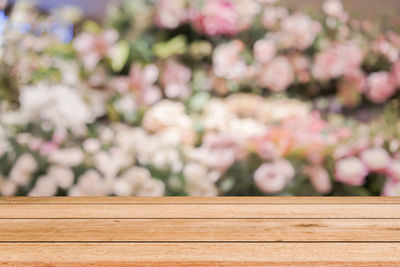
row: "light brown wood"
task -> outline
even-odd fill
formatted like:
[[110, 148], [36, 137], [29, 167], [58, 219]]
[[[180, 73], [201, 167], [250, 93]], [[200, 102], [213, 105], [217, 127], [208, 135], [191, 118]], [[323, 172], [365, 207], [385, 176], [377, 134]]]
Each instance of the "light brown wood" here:
[[0, 198], [0, 266], [162, 266], [269, 266], [273, 265], [306, 266], [400, 266], [400, 198], [322, 198], [318, 197], [304, 198], [279, 197], [251, 198], [112, 198]]
[[375, 204], [371, 203], [285, 203], [242, 203], [239, 198], [237, 203], [196, 203], [192, 202], [186, 203], [105, 203], [99, 204], [95, 201], [87, 201], [72, 203], [38, 203], [5, 204], [0, 205], [0, 218], [111, 218], [218, 218], [326, 218], [395, 218], [400, 219], [400, 203], [379, 203]]
[[104, 266], [111, 263], [119, 265], [137, 263], [152, 265], [157, 261], [160, 265], [165, 262], [171, 265], [189, 266], [197, 262], [201, 262], [211, 266], [216, 266], [223, 261], [228, 266], [252, 266], [256, 263], [263, 265], [269, 265], [274, 264], [280, 266], [284, 263], [294, 266], [302, 265], [307, 266], [311, 263], [320, 266], [324, 263], [334, 263], [338, 264], [347, 263], [357, 267], [359, 263], [368, 263], [372, 266], [377, 266], [378, 263], [387, 266], [391, 263], [399, 266], [400, 254], [400, 244], [375, 244], [357, 243], [353, 244], [329, 243], [302, 243], [298, 244], [288, 243], [248, 244], [221, 244], [209, 243], [203, 244], [195, 243], [185, 244], [179, 243], [157, 244], [90, 244], [86, 243], [72, 244], [64, 244], [54, 243], [50, 244], [0, 244], [1, 257], [3, 262], [13, 266], [29, 263], [33, 266], [42, 266], [46, 263], [71, 265], [86, 266], [95, 263]]
[[154, 242], [176, 241], [180, 242], [187, 241], [194, 242], [198, 241], [205, 242], [237, 241], [242, 242], [265, 242], [284, 241], [295, 242], [299, 241], [350, 242], [387, 241], [400, 242], [400, 219], [364, 219], [360, 220], [348, 219], [344, 220], [318, 219], [305, 220], [301, 219], [137, 219], [71, 219], [51, 220], [47, 219], [31, 221], [31, 219], [15, 220], [0, 220], [0, 229], [8, 229], [0, 233], [0, 242], [33, 241], [37, 242], [50, 241], [90, 241], [135, 242], [139, 241]]
[[222, 204], [224, 203], [235, 204], [301, 204], [305, 203], [312, 204], [344, 204], [348, 203], [359, 204], [400, 204], [400, 198], [390, 197], [320, 197], [316, 196], [312, 197], [287, 197], [282, 197], [161, 197], [163, 198], [157, 197], [0, 197], [0, 204], [37, 204], [41, 203], [46, 204], [63, 204], [61, 203], [74, 204], [78, 203], [83, 204], [139, 204], [155, 203], [158, 204], [186, 204], [190, 203], [197, 204]]

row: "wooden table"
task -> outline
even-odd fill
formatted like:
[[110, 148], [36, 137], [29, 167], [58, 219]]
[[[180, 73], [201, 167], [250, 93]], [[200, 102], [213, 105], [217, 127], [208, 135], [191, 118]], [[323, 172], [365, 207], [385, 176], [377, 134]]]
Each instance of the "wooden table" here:
[[0, 198], [0, 266], [145, 266], [149, 265], [176, 266], [258, 266], [281, 265], [334, 266], [347, 264], [351, 266], [400, 266], [400, 198], [306, 198], [302, 197], [226, 198], [110, 198]]

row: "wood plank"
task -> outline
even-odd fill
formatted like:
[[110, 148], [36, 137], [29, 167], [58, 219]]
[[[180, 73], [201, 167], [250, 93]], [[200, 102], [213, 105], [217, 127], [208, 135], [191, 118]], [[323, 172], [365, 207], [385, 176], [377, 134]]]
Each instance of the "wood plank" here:
[[284, 241], [295, 242], [316, 242], [320, 241], [327, 242], [377, 242], [381, 241], [400, 242], [400, 220], [375, 219], [359, 220], [311, 219], [307, 220], [301, 219], [140, 219], [136, 220], [130, 219], [67, 219], [55, 220], [49, 219], [31, 220], [32, 219], [0, 220], [0, 242], [20, 242], [31, 241], [38, 242], [49, 241], [53, 242], [60, 241], [64, 242], [68, 241], [79, 242], [89, 241], [116, 242], [156, 242], [160, 241], [167, 242], [173, 241], [184, 242], [266, 242], [280, 242]]
[[288, 197], [230, 198], [0, 198], [0, 266], [180, 266], [274, 266], [279, 265], [302, 266], [400, 266], [400, 198], [292, 198]]
[[180, 243], [166, 244], [155, 243], [149, 244], [92, 244], [88, 243], [72, 244], [61, 244], [57, 243], [47, 244], [8, 243], [0, 245], [0, 265], [5, 266], [133, 266], [187, 266], [261, 266], [276, 265], [281, 266], [285, 264], [291, 266], [339, 266], [398, 266], [400, 259], [400, 244], [394, 243], [295, 243], [239, 244], [232, 243], [224, 244], [207, 243], [203, 244], [184, 244]]
[[38, 204], [34, 203], [30, 204], [14, 204], [0, 205], [0, 218], [393, 218], [400, 219], [400, 204], [366, 204], [348, 203], [324, 204], [302, 203], [293, 204], [279, 203], [254, 204], [241, 202], [220, 204], [181, 203], [159, 203], [137, 204], [123, 203], [125, 204], [99, 204], [95, 201], [91, 201], [83, 204], [48, 204], [42, 203]]
[[370, 204], [374, 205], [379, 204], [400, 204], [400, 198], [392, 197], [320, 197], [316, 196], [312, 197], [292, 197], [284, 196], [282, 197], [160, 197], [77, 197], [0, 197], [0, 204], [26, 204], [30, 205], [35, 204], [90, 204], [145, 204], [149, 203], [156, 204], [239, 204], [285, 204], [341, 204]]

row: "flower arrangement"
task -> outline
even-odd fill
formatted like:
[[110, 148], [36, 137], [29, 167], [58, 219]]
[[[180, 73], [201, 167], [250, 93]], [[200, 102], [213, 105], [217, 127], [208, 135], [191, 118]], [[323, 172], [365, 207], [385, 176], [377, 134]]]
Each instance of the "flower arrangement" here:
[[20, 1], [0, 14], [0, 195], [51, 196], [55, 195], [86, 196], [108, 195], [135, 196], [189, 195], [194, 196], [236, 195], [377, 195], [396, 196], [400, 194], [400, 138], [399, 134], [400, 36], [392, 25], [384, 25], [378, 21], [358, 20], [346, 13], [340, 0], [326, 0], [320, 11], [305, 12], [289, 10], [273, 0], [160, 0], [154, 1], [136, 0], [108, 6], [106, 17], [101, 23], [83, 18], [79, 9], [66, 6], [44, 14], [28, 1]]

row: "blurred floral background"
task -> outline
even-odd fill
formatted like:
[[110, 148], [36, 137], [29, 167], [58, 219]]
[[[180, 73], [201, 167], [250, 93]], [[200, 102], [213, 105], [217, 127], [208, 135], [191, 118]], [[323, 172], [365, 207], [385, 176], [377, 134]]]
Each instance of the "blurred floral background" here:
[[325, 0], [321, 5], [305, 9], [272, 0], [148, 0], [123, 1], [108, 5], [100, 19], [90, 19], [77, 7], [63, 6], [43, 11], [31, 1], [9, 2], [0, 0], [0, 195], [59, 196], [97, 196], [110, 195], [125, 196], [308, 195], [400, 195], [400, 49], [400, 18], [389, 14], [369, 18], [346, 12], [340, 0]]

